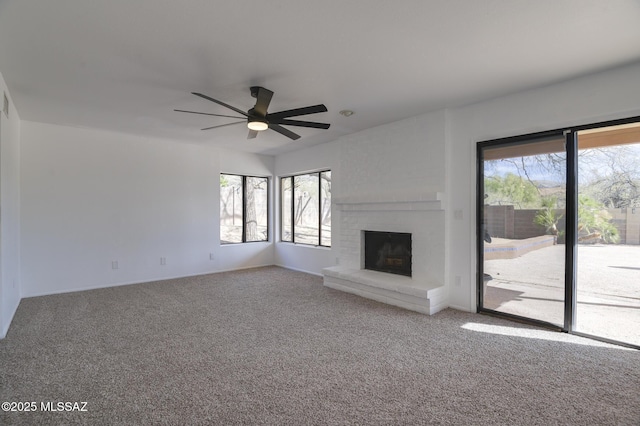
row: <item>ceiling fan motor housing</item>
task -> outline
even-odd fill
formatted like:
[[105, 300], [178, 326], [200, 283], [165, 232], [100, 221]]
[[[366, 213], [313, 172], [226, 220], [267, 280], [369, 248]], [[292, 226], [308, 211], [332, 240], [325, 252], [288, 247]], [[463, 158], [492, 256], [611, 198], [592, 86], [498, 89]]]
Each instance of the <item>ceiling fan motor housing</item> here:
[[251, 95], [253, 98], [257, 98], [258, 94], [258, 93], [261, 88], [260, 86], [252, 86], [251, 88], [250, 86], [250, 91]]
[[266, 121], [265, 119], [266, 117], [259, 114], [259, 113], [255, 111], [255, 108], [251, 108], [251, 109], [247, 111], [249, 121], [253, 121], [253, 119], [257, 119], [259, 120]]

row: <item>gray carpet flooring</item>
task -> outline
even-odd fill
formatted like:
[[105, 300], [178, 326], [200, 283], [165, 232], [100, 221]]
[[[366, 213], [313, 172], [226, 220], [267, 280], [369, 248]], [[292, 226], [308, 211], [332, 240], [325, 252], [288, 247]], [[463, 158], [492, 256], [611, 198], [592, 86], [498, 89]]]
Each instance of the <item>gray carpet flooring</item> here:
[[[25, 299], [21, 303], [7, 337], [0, 342], [0, 401], [36, 402], [36, 412], [0, 412], [0, 424], [153, 424], [280, 425], [470, 425], [640, 425], [640, 352], [490, 317], [447, 309], [433, 316], [421, 315], [326, 288], [318, 277], [273, 266], [204, 276]], [[41, 402], [86, 402], [86, 411], [43, 412]]]

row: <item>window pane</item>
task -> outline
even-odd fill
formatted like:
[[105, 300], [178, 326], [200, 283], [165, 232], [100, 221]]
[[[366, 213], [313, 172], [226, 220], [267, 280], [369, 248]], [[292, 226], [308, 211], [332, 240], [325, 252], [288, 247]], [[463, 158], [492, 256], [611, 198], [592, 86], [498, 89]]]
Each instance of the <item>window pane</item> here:
[[292, 220], [291, 214], [292, 192], [292, 177], [281, 178], [281, 241], [292, 242], [292, 234], [291, 230]]
[[566, 157], [562, 135], [552, 139], [533, 140], [515, 145], [499, 145], [483, 149], [484, 193], [478, 194], [484, 205], [482, 213], [483, 263], [483, 293], [482, 307], [500, 312], [552, 323], [560, 326], [564, 325], [565, 265], [566, 173]]
[[321, 245], [326, 246], [331, 246], [331, 171], [321, 172], [320, 179], [321, 177], [321, 198], [320, 202], [321, 206], [320, 212], [321, 218]]
[[243, 193], [242, 188], [242, 176], [220, 174], [220, 235], [221, 243], [237, 243], [242, 242], [243, 213], [242, 204]]
[[245, 193], [246, 199], [246, 242], [261, 241], [268, 241], [268, 179], [259, 177], [246, 177], [246, 189]]
[[576, 305], [574, 330], [640, 346], [640, 123], [630, 123], [625, 125], [597, 128], [578, 132], [578, 210]]
[[318, 204], [319, 200], [318, 187], [319, 174], [312, 174], [300, 175], [294, 177], [294, 212], [295, 228], [294, 241], [298, 243], [317, 245], [319, 244], [319, 213]]

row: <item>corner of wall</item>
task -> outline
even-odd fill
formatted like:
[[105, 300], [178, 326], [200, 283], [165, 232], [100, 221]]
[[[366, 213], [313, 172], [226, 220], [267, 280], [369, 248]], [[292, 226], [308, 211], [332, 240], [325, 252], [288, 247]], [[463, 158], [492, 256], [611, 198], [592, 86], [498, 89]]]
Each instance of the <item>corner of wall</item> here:
[[451, 112], [449, 108], [443, 111], [444, 117], [444, 132], [445, 154], [445, 186], [444, 190], [445, 194], [444, 204], [445, 216], [444, 222], [445, 230], [445, 254], [445, 264], [444, 285], [446, 292], [446, 304], [450, 305], [451, 281], [451, 272], [452, 264], [451, 260], [452, 244], [451, 232], [452, 222], [452, 200], [451, 193], [452, 187], [451, 176], [453, 167], [452, 128]]
[[[0, 226], [0, 339], [5, 337], [21, 299], [20, 250], [20, 154], [21, 122], [5, 81], [0, 71], [0, 215], [2, 219]], [[7, 101], [6, 112], [4, 101], [6, 96]]]

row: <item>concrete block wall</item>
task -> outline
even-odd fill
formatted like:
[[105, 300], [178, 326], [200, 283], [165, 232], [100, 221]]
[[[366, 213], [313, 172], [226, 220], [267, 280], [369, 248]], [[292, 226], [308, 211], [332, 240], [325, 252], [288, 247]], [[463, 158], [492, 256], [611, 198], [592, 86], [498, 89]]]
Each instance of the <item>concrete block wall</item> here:
[[485, 206], [484, 210], [485, 218], [485, 223], [486, 229], [492, 237], [501, 238], [506, 238], [510, 239], [513, 238], [514, 226], [514, 206], [509, 205], [507, 206]]
[[619, 231], [620, 239], [619, 243], [624, 244], [636, 245], [640, 244], [640, 208], [624, 208], [620, 209], [609, 209], [608, 211], [612, 217], [612, 221]]
[[[548, 232], [544, 226], [537, 225], [534, 221], [535, 217], [539, 210], [535, 209], [515, 209], [514, 206], [485, 206], [486, 227], [490, 235], [495, 238], [518, 239], [525, 239], [544, 235]], [[557, 225], [558, 229], [564, 229], [565, 225], [564, 215]], [[557, 211], [562, 215], [565, 211]]]

